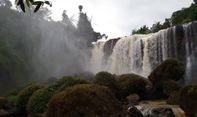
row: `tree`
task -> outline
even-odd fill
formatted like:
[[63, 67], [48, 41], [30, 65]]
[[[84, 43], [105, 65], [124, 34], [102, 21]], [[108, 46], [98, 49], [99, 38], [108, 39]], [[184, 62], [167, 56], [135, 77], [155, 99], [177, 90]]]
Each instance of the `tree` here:
[[95, 41], [97, 41], [98, 37], [99, 37], [97, 32], [94, 31], [91, 23], [89, 19], [88, 18], [87, 14], [82, 12], [83, 5], [82, 7], [80, 4], [79, 9], [80, 13], [79, 14], [79, 20], [77, 26], [77, 35], [79, 36], [80, 40], [80, 42], [84, 43], [82, 45], [82, 46], [89, 47], [91, 47], [92, 44], [91, 43]]
[[154, 23], [151, 29], [151, 31], [154, 32], [152, 33], [157, 32], [162, 29], [162, 26], [160, 22], [156, 22], [155, 25]]
[[132, 34], [147, 34], [151, 32], [149, 28], [149, 26], [148, 28], [145, 24], [144, 26], [137, 30], [134, 30], [133, 29]]
[[166, 17], [165, 21], [162, 26], [162, 29], [165, 29], [171, 27], [171, 23], [169, 18], [168, 20]]
[[48, 1], [41, 1], [27, 0], [16, 0], [16, 4], [18, 7], [19, 5], [21, 9], [24, 13], [26, 11], [25, 4], [26, 2], [27, 7], [31, 8], [29, 7], [31, 6], [35, 6], [34, 12], [37, 12], [40, 8], [42, 6], [45, 4], [46, 4], [52, 7], [52, 3]]

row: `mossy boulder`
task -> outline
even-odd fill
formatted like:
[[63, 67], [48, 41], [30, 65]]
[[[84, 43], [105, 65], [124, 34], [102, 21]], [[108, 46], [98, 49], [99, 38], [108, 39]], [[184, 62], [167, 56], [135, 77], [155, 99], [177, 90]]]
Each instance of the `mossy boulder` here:
[[19, 92], [18, 97], [16, 101], [16, 110], [20, 113], [26, 113], [27, 112], [26, 109], [27, 104], [29, 99], [36, 90], [37, 92], [37, 90], [45, 87], [45, 85], [35, 84], [33, 84], [25, 88]]
[[118, 117], [118, 116], [121, 111], [120, 104], [119, 106], [118, 102], [112, 92], [106, 87], [98, 85], [88, 84], [81, 84], [83, 85], [78, 85], [68, 88], [64, 91], [54, 95], [50, 101], [47, 113], [47, 117]]
[[119, 90], [119, 88], [118, 83], [114, 75], [111, 74], [107, 72], [100, 72], [96, 74], [93, 81], [95, 84], [102, 85], [108, 87], [113, 92], [117, 95], [119, 94], [117, 94]]
[[181, 90], [180, 95], [179, 102], [181, 103], [179, 103], [181, 107], [185, 112], [188, 117], [196, 117], [197, 113], [197, 84], [193, 85], [190, 85], [185, 87]]
[[34, 92], [32, 96], [30, 98], [27, 105], [27, 109], [28, 113], [33, 115], [36, 114], [44, 113], [46, 111], [48, 107], [48, 103], [52, 96], [53, 96], [54, 92], [47, 88], [42, 88], [44, 89], [40, 89]]
[[180, 91], [178, 91], [171, 93], [171, 94], [168, 99], [167, 102], [168, 104], [175, 105], [179, 105], [180, 104], [179, 100], [180, 102]]
[[153, 85], [166, 80], [173, 80], [177, 81], [184, 78], [185, 71], [185, 67], [183, 63], [175, 59], [168, 59], [166, 60], [162, 63], [155, 69], [154, 69], [148, 77], [149, 79], [153, 84]]
[[8, 100], [4, 97], [0, 97], [0, 109], [3, 109], [8, 102]]
[[130, 104], [134, 105], [138, 104], [140, 100], [140, 96], [136, 94], [133, 94], [126, 97], [126, 99], [128, 104]]
[[184, 79], [185, 69], [185, 68], [184, 64], [179, 61], [175, 59], [169, 59], [160, 64], [157, 68], [152, 71], [152, 72], [148, 77], [148, 78], [151, 82], [153, 85], [152, 93], [154, 96], [154, 98], [160, 98], [167, 97], [164, 92], [164, 89], [162, 88], [165, 88], [164, 83], [169, 84], [167, 85], [168, 87], [170, 82], [165, 82], [168, 81], [179, 81]]
[[179, 91], [181, 88], [180, 84], [177, 82], [173, 80], [166, 80], [168, 81], [164, 81], [162, 85], [163, 85], [163, 93], [167, 96], [169, 97], [171, 95], [175, 92]]
[[57, 81], [57, 82], [50, 86], [48, 87], [52, 90], [57, 91], [63, 91], [65, 88], [73, 86], [79, 84], [88, 84], [88, 82], [87, 81], [82, 79], [69, 76], [65, 76], [63, 77]]
[[137, 94], [142, 98], [146, 98], [147, 91], [147, 87], [151, 84], [143, 77], [135, 74], [122, 74], [124, 75], [120, 75], [118, 79], [118, 81], [121, 91], [120, 89], [120, 94], [122, 98], [124, 98], [130, 95], [131, 94]]

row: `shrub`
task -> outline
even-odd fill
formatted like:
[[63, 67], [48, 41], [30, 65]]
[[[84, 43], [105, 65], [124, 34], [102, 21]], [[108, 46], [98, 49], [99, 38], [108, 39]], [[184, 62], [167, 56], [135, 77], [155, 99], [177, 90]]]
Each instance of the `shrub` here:
[[57, 91], [63, 91], [65, 88], [73, 86], [79, 84], [85, 84], [89, 83], [85, 80], [79, 79], [80, 78], [75, 78], [67, 76], [64, 77], [59, 80], [53, 85], [52, 84], [49, 88], [52, 90]]
[[180, 93], [180, 97], [179, 100], [181, 108], [185, 111], [187, 116], [190, 117], [195, 117], [196, 114], [197, 116], [197, 84], [193, 85], [190, 85], [183, 88]]
[[169, 96], [175, 92], [179, 91], [181, 88], [181, 86], [179, 85], [180, 84], [175, 81], [171, 80], [166, 80], [168, 81], [164, 81], [163, 84], [163, 91], [165, 95]]
[[6, 98], [2, 97], [0, 97], [0, 109], [4, 108], [5, 106], [8, 102]]
[[19, 92], [25, 88], [31, 85], [36, 84], [35, 82], [27, 82], [29, 83], [25, 83], [21, 85], [9, 92], [7, 96], [14, 96], [18, 95]]
[[180, 91], [175, 92], [171, 93], [171, 94], [168, 99], [167, 102], [168, 104], [175, 105], [179, 105], [180, 101], [179, 103], [180, 98], [179, 100], [180, 96]]
[[33, 84], [25, 88], [21, 91], [19, 92], [17, 101], [16, 102], [16, 107], [17, 111], [22, 113], [26, 113], [26, 106], [29, 99], [35, 91], [44, 87], [43, 85]]
[[51, 91], [47, 88], [42, 88], [44, 89], [40, 89], [34, 92], [32, 96], [30, 98], [27, 105], [27, 109], [28, 113], [33, 114], [42, 113], [46, 111], [48, 103], [54, 93], [54, 92]]
[[116, 95], [119, 89], [118, 86], [118, 84], [115, 77], [111, 74], [107, 72], [99, 72], [99, 74], [98, 72], [94, 78], [94, 81], [92, 81], [96, 84], [97, 84], [101, 85], [106, 86], [110, 89], [111, 89]]
[[163, 90], [164, 86], [164, 82], [167, 81], [172, 80], [177, 81], [181, 79], [183, 79], [185, 71], [185, 69], [184, 65], [180, 62], [174, 59], [169, 59], [165, 61], [155, 69], [153, 71], [148, 77], [148, 79], [152, 82], [153, 86], [152, 92], [156, 99], [157, 98], [162, 98], [167, 96], [165, 95]]
[[97, 85], [87, 84], [81, 84], [83, 85], [78, 85], [68, 88], [64, 91], [53, 96], [49, 103], [49, 107], [47, 113], [47, 117], [117, 117], [117, 114], [121, 111], [118, 102], [111, 91], [106, 87]]
[[148, 76], [149, 80], [153, 83], [153, 85], [159, 82], [161, 82], [165, 80], [173, 80], [177, 81], [184, 78], [185, 69], [184, 64], [179, 61], [175, 59], [169, 59], [160, 64], [157, 68], [153, 70], [151, 74]]
[[149, 85], [148, 81], [144, 78], [138, 75], [132, 74], [126, 74], [119, 76], [118, 80], [119, 84], [119, 85], [121, 89], [120, 93], [121, 97], [125, 98], [126, 97], [130, 95], [131, 94], [138, 94], [141, 98], [145, 98], [147, 93], [147, 88], [146, 90], [147, 85]]
[[12, 108], [15, 107], [16, 103], [18, 97], [15, 95], [9, 95], [11, 96], [7, 96], [6, 98], [8, 101], [8, 108]]

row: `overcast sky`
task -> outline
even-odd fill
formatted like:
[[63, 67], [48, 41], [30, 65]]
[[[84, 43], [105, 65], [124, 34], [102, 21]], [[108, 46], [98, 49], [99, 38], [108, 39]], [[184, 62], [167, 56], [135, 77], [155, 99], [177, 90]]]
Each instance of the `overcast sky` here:
[[71, 17], [73, 17], [76, 21], [78, 18], [78, 5], [83, 5], [84, 7], [83, 11], [87, 13], [92, 22], [93, 28], [97, 31], [102, 33], [106, 33], [110, 37], [116, 37], [121, 36], [130, 35], [132, 31], [132, 29], [138, 28], [143, 25], [146, 25], [151, 26], [154, 22], [159, 21], [164, 21], [165, 18], [169, 18], [174, 11], [182, 9], [184, 7], [189, 7], [193, 0], [49, 0], [53, 3], [52, 12], [52, 17], [56, 19], [57, 20], [61, 18], [61, 14], [63, 10], [67, 10], [67, 14]]

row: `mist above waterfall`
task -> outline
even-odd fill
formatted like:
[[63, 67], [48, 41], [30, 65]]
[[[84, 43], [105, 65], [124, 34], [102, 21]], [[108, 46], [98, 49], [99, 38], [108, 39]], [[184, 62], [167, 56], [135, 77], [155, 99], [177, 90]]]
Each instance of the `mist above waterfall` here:
[[53, 21], [50, 17], [50, 11], [46, 8], [41, 9], [38, 13], [35, 14], [30, 11], [26, 11], [26, 13], [22, 13], [18, 11], [11, 9], [11, 3], [7, 0], [3, 1], [5, 2], [0, 2], [0, 39], [1, 49], [0, 47], [1, 69], [2, 74], [1, 75], [0, 90], [6, 89], [2, 87], [13, 87], [25, 82], [32, 81], [46, 81], [47, 79], [52, 77], [59, 78], [63, 76], [81, 74], [87, 71], [88, 62], [91, 57], [91, 42], [96, 41], [100, 34], [94, 31], [91, 25], [91, 23], [86, 13], [80, 11], [78, 20], [77, 25], [73, 25], [73, 20], [69, 18], [65, 10], [62, 14], [62, 21]]

